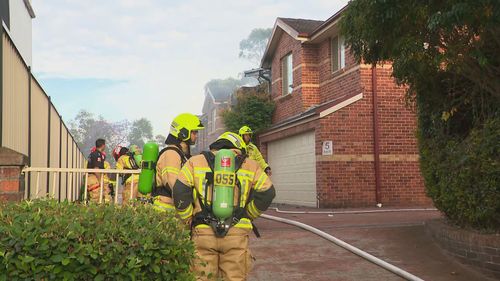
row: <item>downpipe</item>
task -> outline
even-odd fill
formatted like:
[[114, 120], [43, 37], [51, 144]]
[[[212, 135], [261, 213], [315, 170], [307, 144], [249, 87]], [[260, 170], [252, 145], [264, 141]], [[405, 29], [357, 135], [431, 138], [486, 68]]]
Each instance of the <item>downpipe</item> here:
[[416, 281], [422, 281], [424, 280], [404, 270], [382, 260], [374, 256], [339, 239], [331, 235], [309, 225], [292, 220], [287, 219], [264, 214], [262, 214], [261, 217], [266, 219], [284, 223], [296, 226], [311, 232], [341, 247], [371, 262], [401, 277], [407, 280]]

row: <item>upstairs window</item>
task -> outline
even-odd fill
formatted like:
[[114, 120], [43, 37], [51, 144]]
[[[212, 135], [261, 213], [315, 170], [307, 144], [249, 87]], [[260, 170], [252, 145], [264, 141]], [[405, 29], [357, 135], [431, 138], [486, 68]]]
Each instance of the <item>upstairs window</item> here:
[[283, 57], [281, 61], [282, 75], [282, 95], [284, 95], [291, 94], [293, 90], [293, 68], [292, 53], [289, 53], [289, 54]]
[[331, 54], [332, 68], [332, 72], [335, 72], [341, 69], [345, 68], [345, 46], [344, 37], [340, 36], [336, 36], [331, 39]]

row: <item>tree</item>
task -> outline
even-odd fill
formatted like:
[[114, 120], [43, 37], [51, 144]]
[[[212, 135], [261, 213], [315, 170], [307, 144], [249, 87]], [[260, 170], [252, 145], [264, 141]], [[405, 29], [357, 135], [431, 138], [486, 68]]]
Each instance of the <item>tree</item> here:
[[240, 50], [239, 57], [247, 59], [256, 65], [259, 65], [266, 48], [267, 44], [272, 32], [272, 28], [257, 28], [252, 30], [248, 37], [240, 42]]
[[154, 141], [160, 146], [158, 147], [162, 147], [165, 146], [165, 142], [166, 138], [164, 135], [159, 134], [155, 136]]
[[238, 90], [236, 93], [236, 104], [233, 104], [229, 109], [222, 112], [223, 121], [227, 129], [234, 132], [238, 132], [239, 128], [244, 125], [249, 125], [256, 134], [257, 134], [270, 126], [272, 122], [272, 116], [275, 106], [275, 105], [270, 96], [265, 90], [267, 86], [263, 84], [255, 88], [247, 89], [243, 88]]
[[392, 61], [393, 75], [397, 82], [408, 86], [407, 98], [417, 104], [420, 163], [428, 194], [432, 197], [434, 204], [452, 220], [458, 224], [484, 228], [500, 228], [500, 176], [498, 172], [500, 149], [498, 139], [500, 135], [500, 60], [500, 3], [495, 0], [445, 0], [441, 1], [353, 0], [345, 11], [341, 21], [341, 31], [344, 35], [348, 46], [358, 59], [370, 64]]
[[208, 82], [205, 84], [205, 88], [209, 88], [210, 90], [213, 94], [224, 93], [228, 95], [229, 95], [234, 92], [235, 89], [239, 86], [241, 86], [241, 81], [237, 79], [230, 77], [229, 77], [225, 79], [213, 79]]
[[123, 120], [115, 122], [106, 121], [102, 116], [95, 117], [95, 115], [82, 109], [69, 123], [71, 134], [74, 136], [75, 140], [84, 153], [90, 154], [91, 148], [95, 146], [95, 142], [98, 138], [102, 138], [106, 140], [106, 148], [107, 160], [113, 166], [115, 162], [111, 155], [114, 148], [119, 145], [126, 146], [132, 144], [136, 144], [142, 147], [145, 142], [153, 139], [153, 129], [150, 121], [144, 118], [136, 120], [131, 124], [129, 120]]
[[141, 147], [148, 141], [153, 139], [153, 129], [150, 121], [145, 118], [141, 118], [141, 119], [136, 120], [132, 123], [129, 134], [128, 135], [128, 142], [131, 144], [135, 144]]
[[104, 138], [107, 142], [107, 147], [113, 147], [114, 142], [118, 142], [125, 139], [124, 135], [120, 133], [123, 125], [126, 127], [126, 124], [118, 124], [115, 125], [107, 121], [101, 116], [95, 117], [92, 113], [82, 110], [75, 116], [75, 118], [69, 122], [70, 127], [69, 130], [84, 153], [90, 153], [90, 149], [95, 146], [95, 141], [99, 138]]

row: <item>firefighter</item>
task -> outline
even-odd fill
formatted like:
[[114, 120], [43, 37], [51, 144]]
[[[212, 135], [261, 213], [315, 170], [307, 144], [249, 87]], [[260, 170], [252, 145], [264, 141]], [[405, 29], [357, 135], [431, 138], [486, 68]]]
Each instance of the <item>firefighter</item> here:
[[263, 171], [264, 170], [267, 175], [270, 176], [272, 175], [271, 169], [269, 165], [268, 165], [256, 145], [254, 145], [251, 141], [253, 133], [253, 132], [250, 127], [246, 126], [244, 126], [239, 129], [239, 134], [242, 138], [247, 146], [247, 149], [248, 157], [258, 162], [258, 163]]
[[[103, 173], [103, 177], [104, 177], [103, 181], [104, 189], [103, 193], [104, 197], [104, 202], [113, 202], [114, 195], [116, 183], [112, 174]], [[105, 169], [111, 169], [111, 164], [107, 161], [105, 161], [104, 164]]]
[[[110, 182], [106, 174], [102, 173], [88, 173], [87, 188], [90, 200], [94, 202], [99, 202], [100, 194], [101, 177], [103, 177], [103, 199], [109, 201], [109, 195], [110, 191], [109, 184]], [[90, 154], [88, 158], [87, 167], [89, 169], [110, 169], [106, 166], [107, 160], [106, 162], [105, 145], [105, 139], [97, 139], [95, 143], [95, 147], [92, 148]]]
[[[140, 169], [134, 158], [132, 153], [131, 155], [128, 148], [120, 146], [117, 146], [113, 151], [113, 156], [116, 162], [116, 169], [121, 170], [133, 170]], [[121, 182], [123, 186], [123, 191], [122, 196], [123, 204], [127, 204], [131, 199], [131, 193], [132, 191], [132, 199], [135, 199], [139, 197], [138, 190], [138, 175], [132, 174], [121, 174]], [[131, 190], [133, 184], [133, 190]]]
[[[252, 257], [248, 246], [249, 242], [249, 233], [253, 230], [257, 233], [252, 221], [261, 215], [270, 205], [275, 195], [275, 190], [269, 177], [262, 170], [257, 162], [246, 157], [246, 144], [238, 134], [230, 132], [226, 132], [210, 145], [210, 151], [194, 156], [188, 160], [181, 170], [173, 189], [174, 201], [178, 214], [184, 222], [191, 224], [192, 232], [192, 239], [195, 245], [196, 253], [192, 266], [198, 280], [208, 280], [208, 273], [225, 280], [246, 280], [251, 267]], [[224, 221], [222, 226], [214, 222], [214, 208], [212, 204], [214, 188], [214, 159], [221, 149], [229, 149], [236, 155], [235, 166], [236, 184], [234, 188], [234, 207], [231, 217]]]
[[175, 117], [170, 127], [170, 131], [165, 143], [167, 146], [160, 151], [156, 167], [156, 185], [152, 193], [154, 208], [159, 211], [175, 210], [172, 197], [172, 188], [176, 181], [179, 172], [182, 166], [190, 157], [190, 145], [194, 145], [197, 138], [198, 131], [204, 129], [198, 117], [189, 113], [184, 113]]

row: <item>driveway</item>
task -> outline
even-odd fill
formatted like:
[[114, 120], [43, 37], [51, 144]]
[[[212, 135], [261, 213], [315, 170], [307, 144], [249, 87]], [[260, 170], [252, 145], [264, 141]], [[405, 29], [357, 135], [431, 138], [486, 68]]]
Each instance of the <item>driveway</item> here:
[[[425, 232], [423, 223], [427, 220], [438, 218], [442, 215], [436, 211], [424, 211], [352, 214], [284, 214], [268, 210], [267, 214], [299, 221], [311, 225], [369, 253], [409, 272], [425, 280], [489, 280], [481, 274], [459, 263], [442, 251]], [[256, 222], [262, 237], [258, 239], [252, 236], [251, 247], [256, 260], [250, 280], [313, 280], [317, 281], [346, 280], [403, 280], [403, 279], [333, 244], [314, 234], [293, 226], [260, 218]], [[306, 210], [293, 207], [294, 211]]]

